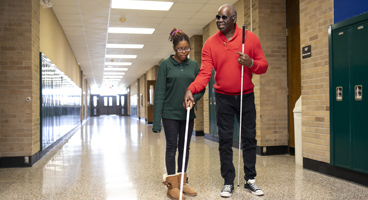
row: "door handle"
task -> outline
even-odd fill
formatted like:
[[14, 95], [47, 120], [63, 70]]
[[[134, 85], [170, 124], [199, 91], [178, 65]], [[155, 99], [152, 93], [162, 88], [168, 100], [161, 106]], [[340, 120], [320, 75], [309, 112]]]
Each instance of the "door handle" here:
[[342, 101], [343, 99], [343, 89], [340, 85], [339, 87], [336, 87], [336, 101]]
[[358, 101], [362, 101], [362, 85], [356, 85], [355, 88], [355, 100]]

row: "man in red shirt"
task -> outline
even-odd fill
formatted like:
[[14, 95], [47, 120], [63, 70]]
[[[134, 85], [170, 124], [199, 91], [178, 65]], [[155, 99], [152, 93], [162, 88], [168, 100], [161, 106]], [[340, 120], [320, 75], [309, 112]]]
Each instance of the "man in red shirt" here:
[[219, 30], [216, 34], [212, 35], [205, 43], [202, 50], [202, 62], [200, 71], [196, 78], [187, 89], [183, 101], [183, 106], [186, 107], [190, 101], [194, 104], [194, 100], [193, 95], [203, 90], [208, 83], [211, 77], [213, 66], [216, 72], [215, 77], [216, 84], [214, 84], [216, 101], [216, 111], [219, 140], [219, 147], [221, 167], [221, 174], [224, 179], [224, 186], [221, 192], [221, 197], [230, 197], [234, 189], [235, 169], [232, 161], [233, 157], [232, 146], [233, 142], [234, 114], [239, 121], [240, 115], [241, 75], [241, 66], [244, 65], [243, 84], [242, 133], [241, 146], [243, 153], [245, 188], [255, 195], [264, 195], [264, 193], [255, 183], [256, 169], [255, 171], [256, 155], [256, 111], [254, 102], [254, 98], [252, 78], [253, 74], [262, 74], [267, 71], [268, 65], [266, 60], [258, 38], [254, 33], [246, 30], [245, 37], [244, 53], [242, 53], [242, 30], [236, 25], [237, 17], [236, 9], [232, 5], [226, 4], [221, 6], [216, 17], [216, 23]]

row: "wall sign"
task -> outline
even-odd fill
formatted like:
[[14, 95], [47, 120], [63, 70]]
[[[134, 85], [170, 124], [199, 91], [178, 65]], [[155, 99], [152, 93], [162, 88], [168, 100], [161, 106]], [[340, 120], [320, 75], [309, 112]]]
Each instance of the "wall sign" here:
[[311, 45], [307, 45], [309, 46], [302, 47], [302, 59], [308, 58], [311, 57]]

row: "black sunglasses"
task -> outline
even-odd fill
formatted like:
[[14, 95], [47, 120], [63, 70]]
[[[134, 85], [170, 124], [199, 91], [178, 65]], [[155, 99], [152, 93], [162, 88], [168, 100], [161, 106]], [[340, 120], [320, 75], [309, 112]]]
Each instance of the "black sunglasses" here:
[[[220, 15], [216, 15], [216, 20], [220, 20], [222, 18], [225, 22], [229, 17], [225, 15], [221, 16]], [[231, 16], [234, 21], [235, 16], [233, 16], [235, 15]]]

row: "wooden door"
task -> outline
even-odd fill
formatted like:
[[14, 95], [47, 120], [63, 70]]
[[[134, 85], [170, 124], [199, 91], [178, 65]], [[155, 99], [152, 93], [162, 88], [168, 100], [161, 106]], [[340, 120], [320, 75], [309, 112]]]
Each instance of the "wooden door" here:
[[146, 96], [147, 96], [147, 115], [147, 120], [148, 124], [152, 124], [153, 122], [153, 107], [154, 95], [156, 80], [147, 80], [146, 84], [147, 92]]
[[[289, 149], [294, 150], [295, 146], [294, 127], [294, 118], [293, 111], [296, 102], [299, 98], [301, 94], [301, 72], [300, 35], [299, 10], [299, 0], [287, 0], [287, 14], [288, 42], [288, 91], [289, 89], [288, 96], [288, 104], [289, 138]], [[295, 154], [292, 151], [291, 154]]]

